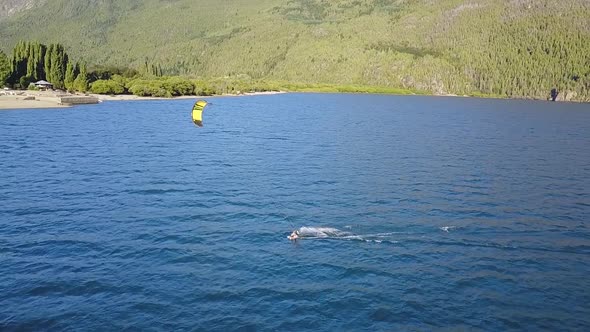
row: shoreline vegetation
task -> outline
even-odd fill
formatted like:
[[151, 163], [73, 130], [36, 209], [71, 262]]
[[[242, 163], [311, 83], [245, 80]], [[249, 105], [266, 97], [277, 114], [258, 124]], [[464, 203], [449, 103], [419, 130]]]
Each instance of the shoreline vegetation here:
[[304, 84], [297, 86], [291, 84], [289, 88], [279, 88], [275, 90], [247, 91], [249, 92], [236, 91], [217, 94], [191, 94], [170, 96], [137, 95], [128, 93], [114, 94], [107, 94], [72, 92], [57, 90], [40, 91], [36, 90], [16, 90], [8, 89], [0, 90], [0, 110], [26, 109], [63, 108], [76, 106], [72, 104], [62, 103], [62, 98], [73, 97], [86, 97], [95, 98], [98, 103], [106, 101], [172, 100], [181, 99], [205, 99], [209, 97], [233, 97], [267, 95], [271, 95], [287, 93], [346, 93], [396, 95], [400, 96], [407, 95], [415, 95], [441, 97], [476, 98], [544, 101], [544, 99], [528, 98], [511, 98], [504, 96], [480, 94], [465, 95], [447, 94], [434, 94], [423, 91], [416, 91], [383, 87], [347, 86], [340, 86], [324, 84], [320, 85], [312, 85]]
[[36, 41], [30, 42], [21, 41], [14, 48], [10, 58], [0, 51], [0, 85], [9, 87], [0, 92], [0, 109], [68, 107], [64, 100], [77, 100], [73, 103], [94, 103], [107, 100], [130, 100], [162, 98], [205, 98], [211, 96], [234, 96], [268, 94], [288, 92], [347, 93], [366, 93], [408, 95], [413, 94], [429, 94], [429, 92], [398, 88], [360, 85], [347, 85], [308, 83], [298, 83], [251, 78], [247, 75], [234, 75], [217, 78], [192, 78], [184, 76], [164, 76], [159, 66], [146, 64], [140, 69], [129, 68], [89, 66], [85, 63], [75, 62], [65, 51], [65, 47], [60, 44], [45, 45]]
[[399, 96], [408, 95], [417, 95], [439, 97], [478, 98], [502, 99], [525, 100], [541, 100], [530, 98], [508, 98], [500, 96], [484, 95], [468, 95], [460, 96], [452, 94], [441, 95], [437, 95], [406, 90], [376, 88], [364, 89], [357, 87], [352, 88], [333, 86], [325, 86], [317, 89], [309, 88], [286, 91], [285, 90], [269, 91], [246, 92], [237, 94], [193, 95], [185, 95], [169, 97], [139, 96], [131, 94], [125, 94], [111, 95], [88, 93], [67, 93], [63, 91], [42, 91], [20, 90], [5, 90], [0, 93], [0, 110], [33, 109], [56, 108], [62, 108], [76, 106], [71, 104], [62, 103], [62, 98], [71, 96], [78, 97], [86, 96], [96, 98], [97, 103], [108, 101], [162, 100], [193, 99], [204, 99], [208, 97], [237, 97], [248, 96], [271, 95], [286, 93], [350, 93], [373, 94], [395, 95]]
[[172, 96], [137, 95], [128, 93], [114, 94], [80, 93], [55, 90], [48, 91], [26, 90], [13, 90], [11, 89], [0, 91], [0, 109], [49, 108], [60, 108], [72, 106], [61, 102], [62, 98], [71, 96], [80, 97], [84, 96], [89, 97], [96, 98], [98, 102], [109, 101], [157, 100], [190, 99], [204, 99], [208, 97], [233, 97], [263, 95], [272, 95], [276, 94], [300, 92], [305, 93], [357, 93], [378, 94], [401, 95], [427, 95], [429, 94], [408, 90], [383, 88], [373, 87], [316, 85], [318, 86], [302, 85], [295, 88], [292, 84], [289, 89], [276, 87], [271, 90], [266, 90], [234, 91], [221, 93], [193, 94], [184, 94]]
[[[75, 62], [65, 51], [64, 45], [56, 44], [45, 45], [38, 42], [23, 42], [16, 44], [11, 59], [0, 51], [0, 86], [8, 86], [0, 92], [0, 109], [64, 107], [74, 104], [96, 103], [107, 100], [125, 100], [175, 98], [204, 98], [212, 96], [233, 96], [267, 94], [286, 92], [339, 93], [361, 93], [374, 94], [446, 96], [509, 99], [549, 100], [549, 95], [544, 99], [537, 96], [516, 96], [486, 93], [479, 91], [457, 94], [447, 92], [395, 87], [365, 85], [293, 82], [281, 80], [255, 79], [245, 74], [238, 74], [215, 78], [199, 78], [183, 76], [164, 76], [159, 66], [146, 64], [140, 69], [113, 67], [88, 66], [84, 63]], [[566, 90], [561, 94], [554, 89], [556, 101], [575, 101], [584, 102], [584, 100], [576, 100], [577, 94]]]

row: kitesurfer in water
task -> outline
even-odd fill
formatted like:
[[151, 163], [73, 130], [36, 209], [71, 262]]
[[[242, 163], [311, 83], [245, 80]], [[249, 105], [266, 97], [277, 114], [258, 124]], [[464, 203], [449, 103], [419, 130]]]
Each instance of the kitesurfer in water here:
[[298, 230], [294, 230], [288, 238], [289, 240], [294, 241], [298, 239], [299, 237], [299, 232]]
[[559, 93], [557, 89], [555, 88], [553, 88], [550, 93], [550, 100], [552, 101], [556, 101], [557, 98]]

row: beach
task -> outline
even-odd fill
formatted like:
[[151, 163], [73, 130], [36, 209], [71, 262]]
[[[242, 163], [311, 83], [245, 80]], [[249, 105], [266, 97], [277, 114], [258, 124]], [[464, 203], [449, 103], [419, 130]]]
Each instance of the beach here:
[[[98, 102], [110, 100], [135, 100], [158, 99], [154, 97], [141, 97], [133, 95], [116, 95], [116, 96], [92, 94], [72, 94], [59, 91], [37, 91], [5, 90], [0, 93], [0, 110], [15, 109], [31, 109], [54, 108], [61, 108], [74, 106], [72, 104], [61, 102], [67, 98], [87, 98], [92, 101], [93, 98]], [[196, 98], [193, 96], [183, 96], [178, 98]]]
[[[5, 90], [0, 92], [0, 110], [21, 109], [61, 108], [73, 106], [74, 105], [61, 102], [66, 98], [73, 97], [95, 99], [99, 102], [106, 101], [141, 100], [172, 99], [185, 99], [208, 98], [204, 96], [182, 96], [170, 98], [152, 97], [146, 97], [131, 95], [110, 95], [88, 94], [72, 94], [59, 91], [41, 91]], [[222, 95], [225, 96], [234, 96], [261, 95], [283, 93], [279, 91], [264, 92], [246, 93], [238, 95]]]
[[65, 106], [60, 104], [62, 100], [54, 94], [56, 93], [52, 93], [37, 91], [29, 91], [5, 90], [0, 93], [0, 109], [10, 109], [33, 108], [53, 108], [63, 107]]

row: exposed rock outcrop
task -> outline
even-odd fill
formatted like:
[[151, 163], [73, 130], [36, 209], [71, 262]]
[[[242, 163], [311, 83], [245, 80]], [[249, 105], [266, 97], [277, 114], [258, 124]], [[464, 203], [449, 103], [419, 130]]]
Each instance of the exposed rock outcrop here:
[[556, 99], [556, 101], [564, 101], [568, 102], [571, 101], [576, 100], [577, 94], [575, 91], [564, 91], [559, 93]]
[[4, 19], [24, 10], [32, 9], [36, 6], [43, 4], [47, 0], [2, 0], [0, 3], [0, 20]]

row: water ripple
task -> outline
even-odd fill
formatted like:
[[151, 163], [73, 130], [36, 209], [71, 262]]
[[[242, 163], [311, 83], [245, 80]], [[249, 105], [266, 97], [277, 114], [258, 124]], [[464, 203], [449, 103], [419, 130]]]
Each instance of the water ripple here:
[[[590, 285], [587, 277], [590, 273], [590, 149], [590, 115], [586, 104], [576, 104], [406, 96], [286, 94], [265, 97], [217, 98], [207, 111], [207, 126], [195, 129], [187, 114], [194, 100], [115, 102], [57, 110], [24, 110], [0, 112], [0, 330], [148, 330], [267, 331], [526, 330], [590, 330]], [[285, 239], [295, 229], [302, 233], [298, 242]]]

